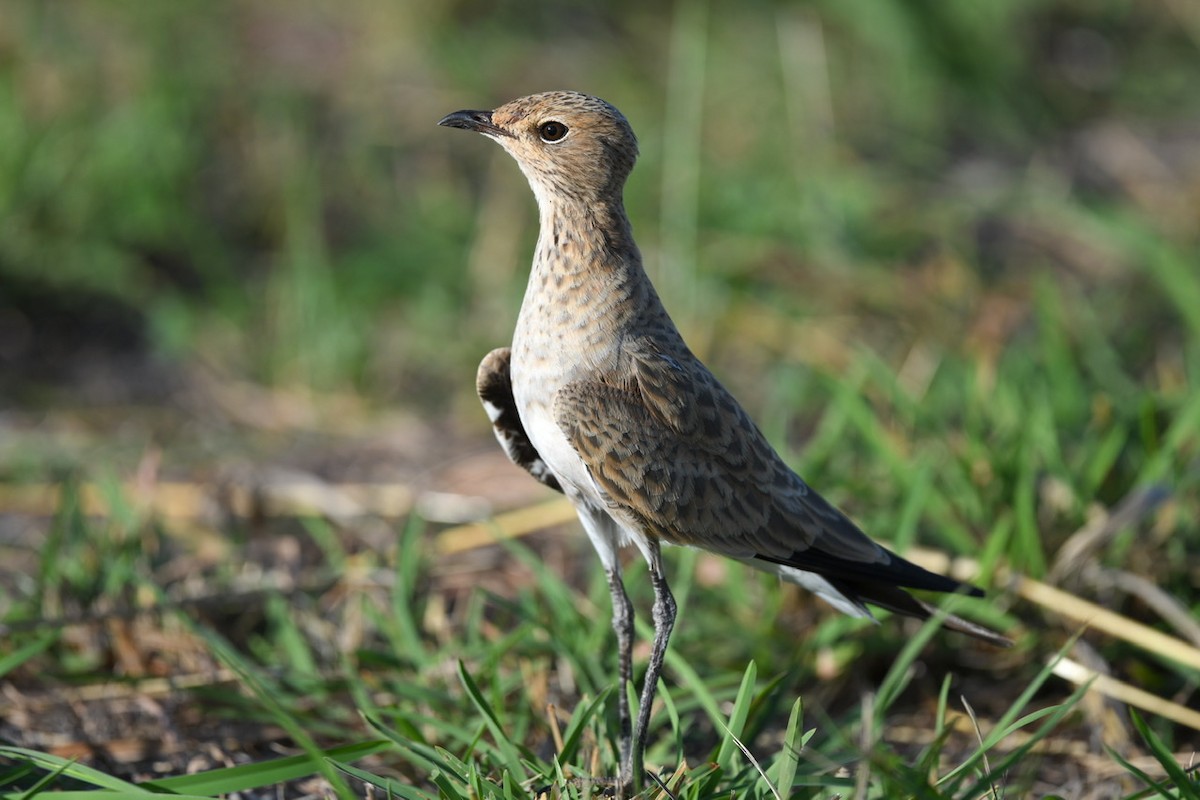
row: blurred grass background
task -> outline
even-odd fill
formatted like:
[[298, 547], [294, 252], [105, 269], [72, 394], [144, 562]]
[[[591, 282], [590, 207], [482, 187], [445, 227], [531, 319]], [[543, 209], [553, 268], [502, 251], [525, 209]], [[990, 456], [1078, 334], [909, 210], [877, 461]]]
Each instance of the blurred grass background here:
[[[1180, 1], [835, 2], [519, 3], [274, 0], [11, 3], [0, 6], [0, 478], [15, 485], [62, 478], [118, 483], [147, 469], [203, 482], [244, 463], [310, 470], [328, 480], [409, 480], [437, 497], [487, 495], [493, 509], [539, 496], [510, 475], [490, 491], [475, 474], [439, 482], [447, 467], [494, 448], [470, 380], [480, 356], [510, 338], [537, 229], [533, 200], [515, 165], [491, 143], [435, 127], [442, 114], [558, 87], [598, 94], [624, 110], [642, 141], [626, 201], [650, 272], [687, 336], [809, 480], [880, 536], [904, 545], [917, 540], [1045, 576], [1069, 536], [1138, 487], [1162, 484], [1173, 498], [1153, 520], [1125, 528], [1095, 553], [1098, 563], [1147, 578], [1196, 614], [1200, 331], [1200, 6]], [[120, 589], [87, 572], [116, 554], [139, 576], [136, 536], [87, 549], [90, 529], [68, 493], [56, 523], [0, 508], [18, 565], [76, 543], [85, 557], [55, 584], [89, 588], [49, 611], [39, 585], [10, 564], [3, 599], [10, 620], [82, 607]], [[782, 669], [762, 604], [784, 603], [773, 589], [720, 573], [760, 605], [735, 614], [759, 636], [718, 654], [736, 681], [748, 656]], [[1120, 674], [1194, 707], [1195, 671], [1151, 665], [1112, 645], [1105, 653]], [[310, 524], [303, 534], [334, 566], [344, 565], [330, 530]], [[1091, 583], [1089, 593], [1138, 617], [1145, 605]], [[815, 637], [828, 647], [849, 629], [835, 621]], [[854, 644], [839, 663], [896, 640]], [[385, 553], [391, 528], [363, 537]], [[82, 670], [110, 669], [94, 654]]]
[[[573, 86], [614, 100], [642, 132], [643, 158], [629, 188], [629, 205], [650, 267], [686, 324], [708, 330], [741, 302], [766, 303], [790, 317], [812, 320], [866, 303], [869, 325], [836, 334], [900, 350], [919, 337], [955, 347], [998, 293], [1025, 307], [1036, 285], [1086, 299], [1097, 320], [1152, 318], [1156, 325], [1121, 325], [1121, 363], [1144, 366], [1161, 327], [1195, 333], [1195, 296], [1177, 294], [1171, 276], [1191, 269], [1196, 231], [1196, 12], [1186, 4], [1000, 2], [977, 8], [932, 3], [636, 6], [347, 3], [335, 12], [319, 2], [9, 4], [4, 11], [0, 268], [6, 399], [36, 406], [39, 381], [94, 353], [204, 360], [229, 374], [268, 384], [354, 392], [381, 402], [435, 405], [462, 394], [462, 370], [510, 331], [536, 223], [522, 178], [492, 149], [448, 136], [430, 123], [447, 109], [490, 105], [549, 86]], [[903, 338], [877, 335], [904, 325]]]

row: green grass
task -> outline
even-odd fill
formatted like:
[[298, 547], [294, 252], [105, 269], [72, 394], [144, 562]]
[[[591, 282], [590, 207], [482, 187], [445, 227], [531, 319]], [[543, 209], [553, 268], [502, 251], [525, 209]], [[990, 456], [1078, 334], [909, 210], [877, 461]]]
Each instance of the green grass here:
[[[1124, 573], [1147, 580], [1194, 619], [1200, 508], [1200, 238], [1196, 227], [1197, 17], [1183, 4], [819, 2], [796, 8], [757, 3], [482, 6], [476, 3], [255, 2], [9, 4], [0, 14], [0, 674], [0, 793], [9, 798], [93, 791], [213, 797], [318, 775], [328, 796], [467, 797], [589, 796], [615, 769], [615, 662], [605, 583], [576, 529], [447, 557], [432, 544], [444, 527], [411, 510], [397, 517], [241, 515], [229, 504], [183, 519], [150, 515], [138, 492], [168, 478], [242, 489], [246, 464], [342, 482], [405, 482], [416, 490], [491, 441], [470, 386], [477, 358], [509, 338], [537, 225], [532, 199], [515, 166], [494, 146], [435, 127], [442, 114], [552, 87], [591, 90], [623, 108], [642, 140], [626, 201], [650, 271], [688, 337], [805, 478], [880, 539], [976, 558], [990, 598], [957, 602], [956, 612], [1015, 634], [1019, 644], [1005, 655], [892, 618], [879, 626], [844, 618], [758, 574], [679, 551], [667, 555], [682, 618], [670, 650], [647, 761], [666, 768], [673, 796], [935, 798], [1196, 795], [1196, 730], [1135, 713], [1114, 717], [1050, 673], [1054, 653], [1092, 656], [1121, 680], [1195, 708], [1196, 671], [1064, 620], [1005, 591], [1003, 569], [1045, 577], [1108, 608], [1181, 636], [1146, 599], [1117, 588]], [[231, 762], [149, 777], [117, 761], [24, 737], [60, 693], [88, 720], [159, 702], [196, 758], [221, 741]], [[1065, 543], [1100, 512], [1151, 486], [1165, 492], [1165, 505], [1092, 546], [1081, 563], [1055, 573]], [[8, 490], [45, 482], [64, 489], [49, 513], [10, 508]], [[1054, 778], [1104, 763], [1115, 770], [1097, 786], [1055, 786]], [[649, 609], [648, 583], [635, 561], [628, 582], [639, 611]], [[94, 485], [111, 512], [88, 513]], [[197, 739], [197, 720], [227, 732]]]
[[[413, 521], [393, 556], [397, 574], [410, 576], [389, 594], [365, 586], [346, 600], [340, 615], [364, 613], [377, 624], [378, 637], [331, 665], [319, 652], [322, 643], [300, 634], [301, 624], [312, 624], [310, 604], [272, 594], [264, 605], [267, 633], [249, 655], [238, 652], [224, 636], [179, 611], [165, 610], [220, 663], [234, 670], [237, 690], [233, 696], [210, 695], [209, 706], [235, 708], [243, 721], [268, 720], [283, 728], [301, 755], [136, 784], [58, 757], [22, 748], [1, 748], [9, 764], [0, 783], [38, 788], [31, 780], [41, 774], [70, 793], [89, 786], [136, 796], [166, 792], [205, 797], [267, 786], [312, 772], [325, 773], [336, 796], [358, 796], [345, 779], [359, 780], [399, 797], [528, 797], [531, 787], [556, 787], [564, 797], [589, 796], [595, 763], [611, 768], [615, 759], [610, 677], [612, 654], [594, 612], [607, 598], [603, 580], [594, 580], [584, 596], [567, 584], [521, 544], [508, 544], [509, 553], [539, 574], [515, 599], [487, 598], [485, 613], [469, 609], [456, 636], [443, 639], [416, 630], [430, 598], [414, 588], [411, 577], [431, 567], [414, 547], [425, 527]], [[1005, 793], [1022, 792], [1019, 766], [1074, 716], [1082, 689], [1053, 702], [1040, 699], [1052, 681], [1049, 662], [1010, 697], [951, 695], [952, 675], [946, 674], [927, 723], [936, 736], [918, 754], [903, 753], [886, 740], [891, 712], [910, 695], [916, 670], [940, 634], [935, 623], [925, 625], [900, 648], [863, 705], [831, 717], [825, 711], [809, 712], [794, 684], [812, 681], [807, 664], [777, 652], [766, 654], [769, 673], [750, 659], [739, 676], [702, 663], [709, 636], [744, 647], [754, 637], [732, 637], [714, 614], [702, 614], [692, 578], [695, 558], [673, 560], [685, 620], [671, 655], [650, 753], [651, 763], [692, 765], [671, 784], [675, 797], [823, 797], [854, 791], [870, 797], [976, 798], [1002, 786]], [[529, 686], [543, 680], [565, 685], [564, 673], [571, 673], [572, 696], [563, 698], [560, 748], [549, 754], [548, 712], [536, 703]], [[959, 737], [946, 764], [952, 727], [946, 713], [969, 703], [994, 713], [977, 745]], [[1192, 786], [1157, 733], [1138, 719], [1138, 730], [1169, 775], [1150, 784], [1177, 784], [1183, 798]], [[8, 673], [55, 645], [42, 637], [4, 664]], [[363, 769], [354, 760], [387, 756], [388, 769]], [[1030, 735], [1016, 747], [999, 745], [1016, 730]], [[350, 742], [323, 752], [316, 739]], [[728, 602], [720, 593], [707, 593], [706, 602]], [[867, 636], [896, 638], [885, 630]]]

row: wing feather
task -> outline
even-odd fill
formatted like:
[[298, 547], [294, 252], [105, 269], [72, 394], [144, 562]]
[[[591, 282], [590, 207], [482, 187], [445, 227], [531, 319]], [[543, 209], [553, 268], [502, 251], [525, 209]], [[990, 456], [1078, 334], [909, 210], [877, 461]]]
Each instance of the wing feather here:
[[[582, 460], [615, 518], [670, 543], [695, 546], [752, 563], [779, 565], [826, 577], [832, 603], [854, 609], [866, 601], [912, 617], [929, 618], [931, 608], [897, 587], [982, 594], [981, 590], [920, 568], [873, 542], [848, 518], [813, 490], [783, 462], [742, 408], [697, 359], [664, 355], [652, 342], [645, 340], [627, 344], [630, 379], [620, 386], [596, 380], [569, 383], [556, 394], [553, 410], [556, 422]], [[947, 626], [999, 645], [1009, 640], [959, 617], [947, 615]]]
[[628, 346], [632, 379], [625, 387], [597, 381], [576, 382], [560, 389], [553, 404], [556, 421], [614, 508], [637, 518], [650, 532], [670, 542], [697, 546], [735, 557], [763, 556], [787, 563], [815, 546], [836, 559], [886, 565], [889, 554], [807, 486], [781, 459], [741, 407], [697, 359], [682, 360], [661, 354], [652, 343], [641, 341]]

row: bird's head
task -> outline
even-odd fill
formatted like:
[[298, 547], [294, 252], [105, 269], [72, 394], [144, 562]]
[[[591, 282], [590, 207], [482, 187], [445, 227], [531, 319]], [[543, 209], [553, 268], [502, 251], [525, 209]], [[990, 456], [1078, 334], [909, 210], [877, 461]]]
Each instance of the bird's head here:
[[587, 203], [619, 199], [623, 185], [636, 160], [638, 150], [636, 138], [627, 120], [617, 109], [603, 100], [577, 92], [555, 91], [519, 98], [490, 111], [456, 111], [440, 120], [439, 125], [473, 130], [496, 140], [515, 158], [542, 204], [560, 199]]

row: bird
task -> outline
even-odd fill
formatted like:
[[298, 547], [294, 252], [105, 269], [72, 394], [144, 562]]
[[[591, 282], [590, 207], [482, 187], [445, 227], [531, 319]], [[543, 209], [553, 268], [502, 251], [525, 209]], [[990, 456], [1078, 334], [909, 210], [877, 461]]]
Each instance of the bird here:
[[[531, 270], [510, 346], [491, 351], [479, 365], [475, 387], [498, 440], [511, 460], [543, 484], [569, 497], [608, 577], [618, 654], [618, 798], [640, 790], [651, 709], [677, 611], [664, 570], [662, 544], [690, 546], [734, 559], [806, 588], [851, 617], [872, 617], [868, 604], [923, 620], [935, 611], [905, 589], [983, 596], [981, 589], [920, 568], [875, 542], [787, 465], [743, 408], [686, 344], [646, 273], [623, 202], [623, 189], [638, 155], [637, 139], [626, 117], [607, 101], [575, 91], [550, 91], [522, 97], [489, 110], [460, 110], [444, 116], [438, 125], [477, 132], [495, 141], [515, 159], [537, 199], [540, 227]], [[652, 612], [655, 632], [634, 722], [625, 688], [633, 680], [634, 611], [624, 586], [618, 552], [631, 544], [644, 556], [654, 593]], [[948, 613], [942, 624], [997, 646], [1012, 644], [1005, 636]]]

